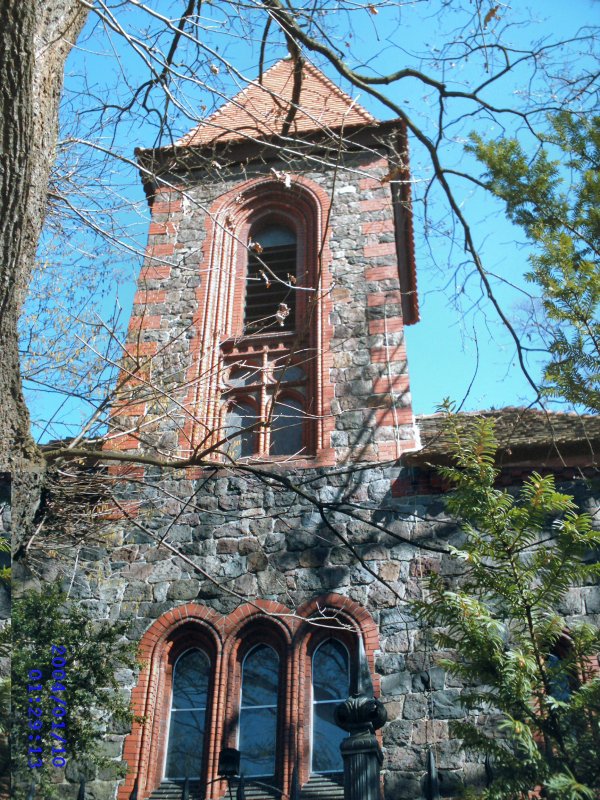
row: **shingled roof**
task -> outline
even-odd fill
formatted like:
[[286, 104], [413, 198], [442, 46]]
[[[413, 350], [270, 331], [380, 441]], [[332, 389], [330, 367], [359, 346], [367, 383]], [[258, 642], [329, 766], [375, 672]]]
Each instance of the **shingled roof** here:
[[[503, 462], [537, 459], [531, 466], [577, 454], [590, 465], [600, 465], [600, 417], [596, 415], [580, 415], [572, 413], [548, 413], [535, 409], [508, 407], [499, 410], [462, 413], [458, 416], [465, 420], [481, 417], [494, 420], [496, 437], [499, 444], [499, 457]], [[427, 415], [416, 418], [423, 447], [405, 456], [407, 463], [436, 463], [449, 461], [450, 441], [444, 430], [444, 414]]]
[[[244, 89], [177, 142], [177, 146], [191, 146], [202, 147], [224, 142], [240, 141], [276, 135], [281, 133], [291, 105], [294, 86], [294, 62], [290, 59], [282, 59], [264, 73], [261, 81], [253, 81]], [[369, 126], [377, 123], [374, 117], [312, 65], [305, 62], [303, 66], [300, 93], [295, 115], [289, 130], [290, 135], [304, 134], [325, 129], [338, 130], [342, 127]]]

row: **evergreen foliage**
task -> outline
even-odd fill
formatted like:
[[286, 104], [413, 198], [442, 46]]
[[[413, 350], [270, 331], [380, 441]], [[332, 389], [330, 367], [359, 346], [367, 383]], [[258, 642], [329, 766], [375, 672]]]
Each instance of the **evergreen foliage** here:
[[[588, 556], [600, 547], [600, 532], [593, 530], [588, 514], [579, 514], [572, 496], [557, 491], [553, 477], [533, 473], [524, 483], [517, 496], [494, 487], [498, 472], [495, 463], [496, 441], [491, 420], [475, 418], [467, 423], [448, 413], [447, 431], [452, 440], [453, 464], [439, 470], [453, 488], [446, 505], [461, 525], [465, 541], [451, 553], [466, 569], [458, 587], [450, 586], [438, 574], [428, 578], [428, 596], [415, 604], [423, 622], [436, 628], [436, 644], [448, 654], [439, 663], [467, 686], [460, 697], [466, 709], [480, 712], [489, 724], [485, 727], [469, 719], [454, 724], [454, 734], [463, 738], [465, 748], [489, 756], [495, 777], [491, 786], [475, 795], [490, 800], [515, 800], [528, 797], [528, 792], [542, 785], [544, 796], [560, 800], [596, 798], [600, 785], [600, 676], [597, 670], [600, 632], [588, 624], [569, 625], [556, 611], [571, 586], [599, 578], [600, 565]], [[556, 658], [557, 644], [567, 641], [567, 652]]]
[[[20, 782], [22, 792], [27, 791], [30, 781], [34, 780], [39, 787], [36, 796], [47, 798], [61, 797], [61, 788], [55, 784], [63, 778], [64, 770], [52, 764], [53, 748], [65, 748], [67, 752], [61, 754], [66, 760], [70, 778], [92, 780], [99, 769], [120, 775], [121, 765], [108, 757], [102, 740], [117, 726], [130, 724], [133, 717], [115, 674], [116, 669], [136, 667], [133, 645], [124, 639], [124, 625], [93, 621], [81, 604], [68, 601], [59, 584], [47, 585], [42, 592], [29, 591], [13, 604], [13, 622], [12, 693], [13, 703], [12, 748], [14, 773], [18, 775], [17, 790]], [[29, 748], [33, 746], [29, 736], [42, 736], [33, 743], [42, 750], [43, 767], [33, 769], [27, 766], [28, 759], [37, 762], [38, 754], [29, 755]], [[65, 648], [65, 667], [52, 665], [53, 645]], [[67, 710], [64, 716], [53, 716], [53, 709], [61, 705]], [[30, 723], [40, 719], [42, 723], [34, 731]], [[64, 728], [51, 729], [52, 723], [65, 723]], [[67, 739], [62, 745], [53, 733]], [[34, 689], [38, 685], [43, 686], [41, 691]], [[40, 701], [30, 702], [36, 696]]]
[[[545, 370], [546, 394], [554, 398], [565, 397], [570, 403], [600, 412], [600, 116], [584, 118], [565, 112], [551, 118], [552, 132], [534, 159], [530, 159], [516, 140], [504, 139], [487, 143], [475, 135], [470, 149], [487, 166], [486, 185], [490, 191], [505, 202], [509, 218], [523, 229], [536, 250], [530, 257], [531, 270], [525, 277], [542, 289], [545, 321], [549, 328], [551, 359]], [[547, 147], [558, 151], [560, 157], [554, 161], [550, 157]]]

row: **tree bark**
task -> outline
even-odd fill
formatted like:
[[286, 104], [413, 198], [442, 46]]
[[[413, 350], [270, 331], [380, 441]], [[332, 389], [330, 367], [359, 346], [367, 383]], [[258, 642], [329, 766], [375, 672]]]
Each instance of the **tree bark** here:
[[17, 322], [35, 261], [37, 245], [45, 215], [48, 180], [55, 153], [58, 125], [58, 111], [65, 61], [89, 11], [75, 0], [4, 0], [0, 5], [0, 140], [1, 144], [0, 165], [0, 396], [2, 400], [0, 419], [0, 469], [11, 471], [39, 471], [43, 469], [43, 460], [31, 436], [29, 417], [23, 396], [19, 365]]

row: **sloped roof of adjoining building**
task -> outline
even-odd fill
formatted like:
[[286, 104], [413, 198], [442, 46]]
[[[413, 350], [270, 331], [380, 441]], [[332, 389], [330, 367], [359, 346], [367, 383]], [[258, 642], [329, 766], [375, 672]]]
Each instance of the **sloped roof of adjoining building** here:
[[[292, 103], [295, 80], [295, 65], [292, 59], [282, 59], [264, 73], [261, 80], [251, 81], [248, 86], [178, 141], [177, 146], [189, 146], [202, 147], [225, 142], [240, 141], [281, 134]], [[312, 65], [304, 62], [299, 96], [294, 106], [296, 110], [288, 132], [293, 135], [360, 125], [371, 126], [377, 123], [374, 117]]]
[[[600, 465], [600, 416], [585, 414], [545, 412], [537, 409], [514, 407], [507, 407], [499, 410], [459, 413], [459, 419], [466, 421], [479, 417], [495, 421], [495, 434], [499, 444], [498, 459], [503, 462], [532, 461], [531, 468], [567, 457], [577, 456], [589, 465]], [[444, 413], [416, 417], [423, 447], [419, 450], [409, 453], [404, 457], [407, 463], [417, 464], [445, 462], [449, 460], [450, 440], [444, 429]]]

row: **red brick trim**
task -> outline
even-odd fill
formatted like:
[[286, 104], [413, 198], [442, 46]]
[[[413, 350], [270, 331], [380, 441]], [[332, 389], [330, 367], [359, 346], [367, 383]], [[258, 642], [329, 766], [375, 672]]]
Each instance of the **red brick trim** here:
[[[161, 782], [165, 754], [173, 660], [181, 651], [184, 638], [192, 646], [200, 646], [209, 656], [213, 670], [213, 699], [209, 712], [211, 726], [207, 725], [207, 730], [213, 730], [217, 711], [218, 681], [222, 648], [222, 641], [219, 631], [220, 616], [207, 607], [187, 603], [168, 612], [155, 621], [142, 637], [139, 647], [139, 655], [144, 665], [132, 694], [132, 709], [135, 715], [143, 718], [143, 722], [135, 722], [124, 743], [123, 758], [128, 764], [129, 772], [117, 795], [118, 800], [128, 800], [136, 780], [139, 780], [140, 797], [147, 797]], [[207, 741], [206, 762], [209, 768], [214, 755], [211, 741]]]

